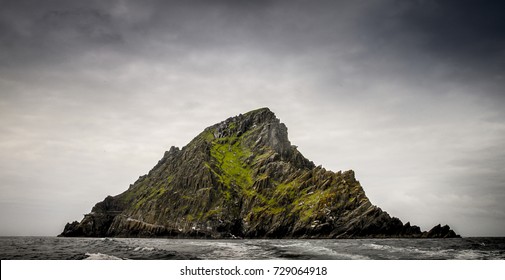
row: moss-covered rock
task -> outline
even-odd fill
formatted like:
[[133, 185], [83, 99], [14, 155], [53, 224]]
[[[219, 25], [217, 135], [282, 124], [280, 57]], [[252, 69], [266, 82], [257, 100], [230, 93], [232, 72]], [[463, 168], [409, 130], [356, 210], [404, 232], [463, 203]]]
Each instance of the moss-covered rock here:
[[287, 129], [268, 108], [261, 108], [229, 119], [207, 128], [182, 149], [172, 147], [147, 175], [142, 176], [123, 193], [96, 204], [80, 223], [67, 224], [61, 236], [84, 236], [153, 237], [157, 236], [199, 238], [344, 238], [367, 237], [454, 237], [454, 232], [444, 227], [436, 228], [428, 233], [422, 233], [418, 227], [403, 223], [370, 203], [353, 171], [337, 172], [328, 171], [306, 159], [288, 140]]

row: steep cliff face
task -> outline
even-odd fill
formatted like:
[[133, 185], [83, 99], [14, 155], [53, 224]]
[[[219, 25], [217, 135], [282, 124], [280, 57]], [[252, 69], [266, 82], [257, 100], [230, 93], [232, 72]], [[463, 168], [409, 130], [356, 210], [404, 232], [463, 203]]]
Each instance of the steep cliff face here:
[[350, 238], [365, 237], [457, 237], [455, 233], [447, 227], [438, 226], [427, 232], [421, 232], [419, 227], [403, 223], [370, 203], [353, 171], [335, 173], [316, 166], [302, 155], [288, 140], [286, 127], [267, 107], [228, 119], [207, 128], [182, 149], [172, 147], [148, 174], [140, 177], [127, 191], [98, 203], [82, 221], [67, 224], [61, 236], [77, 236], [100, 237], [106, 236], [129, 237], [155, 237], [159, 236], [201, 238]]

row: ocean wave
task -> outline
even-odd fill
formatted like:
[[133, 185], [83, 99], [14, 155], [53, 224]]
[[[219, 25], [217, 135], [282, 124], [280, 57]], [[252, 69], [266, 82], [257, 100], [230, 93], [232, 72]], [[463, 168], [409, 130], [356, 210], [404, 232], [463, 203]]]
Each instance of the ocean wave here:
[[153, 251], [156, 249], [153, 247], [137, 247], [132, 250], [134, 251]]
[[421, 259], [450, 259], [467, 260], [490, 259], [503, 259], [502, 255], [498, 253], [488, 252], [479, 250], [471, 249], [464, 250], [448, 249], [443, 249], [439, 247], [425, 248], [421, 248], [423, 249], [407, 246], [409, 247], [399, 247], [387, 245], [383, 245], [371, 243], [372, 244], [363, 244], [362, 246], [372, 249], [386, 252], [390, 255], [395, 254], [401, 258], [403, 257], [412, 258], [410, 257]]
[[[447, 250], [443, 250], [440, 248], [430, 248], [430, 250], [421, 249], [409, 246], [405, 247], [400, 247], [388, 245], [375, 244], [374, 242], [369, 244], [363, 244], [362, 246], [375, 250], [384, 251], [388, 253], [394, 253], [405, 254], [405, 256], [414, 256], [411, 254], [417, 254], [432, 258], [437, 258], [448, 257], [446, 256], [454, 250], [450, 250], [452, 249]], [[404, 255], [397, 255], [401, 257]]]
[[121, 260], [123, 259], [112, 255], [109, 255], [101, 253], [87, 253], [84, 255], [88, 256], [83, 260]]
[[332, 258], [350, 260], [363, 260], [370, 259], [369, 257], [362, 255], [358, 254], [341, 252], [333, 249], [319, 246], [313, 246], [309, 248], [308, 248], [307, 252], [310, 253], [314, 253], [317, 255], [324, 255], [332, 257]]
[[469, 249], [470, 250], [463, 250], [457, 251], [455, 255], [454, 254], [454, 259], [465, 260], [503, 260], [503, 255], [496, 251], [485, 251]]
[[480, 252], [473, 250], [461, 250], [460, 252], [459, 250], [455, 256], [455, 259], [467, 260], [472, 259], [479, 259], [483, 257], [483, 256], [482, 252]]
[[359, 254], [347, 252], [344, 252], [345, 248], [341, 250], [329, 248], [325, 246], [318, 245], [313, 242], [306, 241], [304, 242], [295, 242], [287, 244], [279, 244], [275, 246], [285, 250], [300, 254], [301, 257], [306, 256], [311, 256], [316, 257], [321, 256], [324, 258], [336, 259], [355, 260], [361, 260], [370, 259], [369, 257]]
[[278, 259], [409, 259], [431, 260], [436, 259], [481, 260], [505, 259], [505, 238], [467, 238], [446, 240], [426, 239], [360, 239], [338, 240], [204, 240], [144, 239], [126, 238], [122, 239], [102, 238], [64, 238], [17, 237], [13, 238], [0, 238], [0, 259], [38, 259], [109, 260], [132, 259]]
[[253, 250], [259, 248], [256, 246], [251, 246], [244, 243], [226, 242], [209, 242], [208, 245], [210, 245], [212, 249], [209, 253], [209, 258], [240, 258], [245, 259], [255, 257], [251, 253]]

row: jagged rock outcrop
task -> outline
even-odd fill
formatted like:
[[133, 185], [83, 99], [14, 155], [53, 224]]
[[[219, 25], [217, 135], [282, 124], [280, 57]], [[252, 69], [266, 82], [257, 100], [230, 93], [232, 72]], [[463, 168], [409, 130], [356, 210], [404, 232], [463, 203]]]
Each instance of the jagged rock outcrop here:
[[102, 237], [106, 236], [127, 237], [242, 238], [354, 238], [377, 237], [454, 237], [458, 236], [448, 227], [436, 227], [428, 232], [421, 232], [420, 227], [404, 224], [397, 218], [392, 217], [370, 202], [352, 170], [334, 173], [323, 168], [306, 159], [288, 139], [287, 128], [267, 107], [228, 119], [207, 128], [182, 149], [172, 147], [148, 174], [141, 177], [124, 192], [96, 204], [81, 222], [68, 223], [60, 236]]
[[448, 225], [442, 226], [439, 223], [438, 225], [431, 229], [430, 231], [423, 233], [423, 237], [432, 238], [452, 238], [459, 237]]

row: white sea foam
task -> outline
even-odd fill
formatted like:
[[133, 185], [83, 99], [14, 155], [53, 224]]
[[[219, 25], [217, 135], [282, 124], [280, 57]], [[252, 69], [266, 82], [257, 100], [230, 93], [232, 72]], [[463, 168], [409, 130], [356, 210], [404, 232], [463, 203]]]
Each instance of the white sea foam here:
[[390, 248], [392, 246], [382, 245], [372, 243], [370, 244], [364, 244], [361, 246], [367, 247], [372, 249], [381, 250], [386, 250]]
[[152, 251], [156, 249], [152, 247], [151, 247], [137, 247], [132, 250], [134, 251]]
[[251, 258], [251, 251], [252, 247], [247, 245], [243, 243], [227, 242], [213, 242], [208, 245], [210, 245], [219, 248], [218, 250], [213, 250], [212, 254], [218, 257], [231, 258], [229, 257], [242, 258]]
[[372, 244], [363, 244], [362, 246], [370, 248], [376, 250], [384, 251], [388, 253], [392, 253], [396, 254], [397, 253], [403, 254], [410, 257], [417, 255], [424, 256], [430, 258], [449, 258], [452, 253], [454, 253], [454, 249], [446, 249], [444, 250], [440, 248], [433, 248], [430, 250], [426, 250], [413, 247], [410, 246], [406, 247], [399, 247], [388, 245], [383, 245], [371, 243]]
[[301, 242], [297, 241], [292, 243], [284, 244], [276, 244], [275, 246], [289, 251], [295, 253], [299, 253], [303, 255], [321, 256], [325, 257], [329, 257], [333, 259], [344, 259], [348, 260], [352, 259], [356, 260], [365, 259], [369, 259], [368, 257], [363, 255], [344, 252], [323, 246], [319, 246], [313, 242], [307, 242], [309, 241]]
[[416, 248], [410, 246], [404, 247], [400, 247], [388, 245], [383, 245], [372, 243], [370, 244], [363, 244], [362, 246], [377, 250], [383, 250], [389, 252], [399, 252], [397, 253], [406, 252], [419, 253], [430, 252]]
[[115, 256], [99, 253], [86, 253], [87, 258], [84, 259], [87, 260], [123, 260], [120, 258]]
[[306, 252], [310, 253], [314, 253], [317, 255], [325, 255], [333, 257], [333, 258], [351, 260], [363, 260], [370, 259], [369, 257], [362, 255], [356, 254], [352, 254], [338, 251], [333, 249], [320, 246], [312, 246], [307, 248]]
[[473, 250], [461, 250], [460, 252], [459, 250], [455, 256], [455, 259], [468, 260], [472, 260], [484, 258], [482, 252]]

